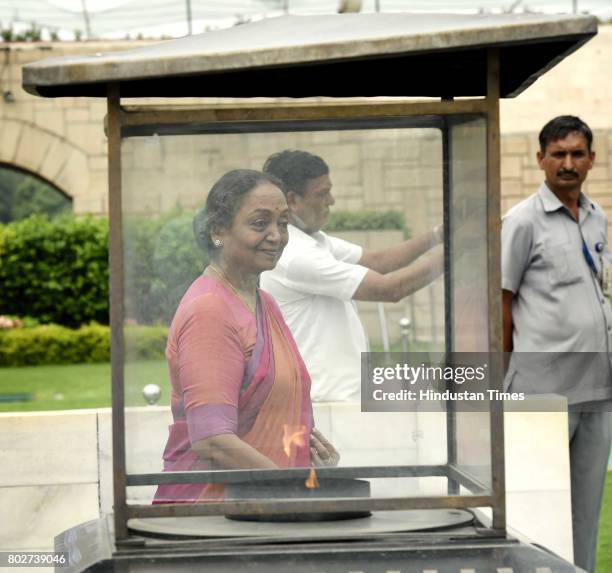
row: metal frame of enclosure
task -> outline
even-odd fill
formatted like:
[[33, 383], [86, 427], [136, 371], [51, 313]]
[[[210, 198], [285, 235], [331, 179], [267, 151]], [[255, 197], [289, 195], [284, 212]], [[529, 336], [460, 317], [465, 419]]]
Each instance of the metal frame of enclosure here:
[[[122, 133], [133, 129], [144, 130], [153, 126], [158, 133], [168, 129], [177, 134], [195, 125], [222, 130], [224, 125], [239, 126], [244, 130], [255, 129], [263, 123], [267, 129], [288, 122], [311, 126], [312, 122], [353, 120], [372, 121], [389, 119], [396, 122], [407, 118], [442, 117], [473, 113], [488, 118], [487, 144], [488, 190], [487, 208], [489, 227], [488, 262], [490, 270], [489, 293], [489, 344], [492, 353], [501, 353], [501, 307], [496, 287], [500, 282], [499, 256], [500, 170], [499, 129], [499, 52], [493, 48], [488, 55], [488, 91], [485, 99], [430, 102], [332, 104], [232, 107], [220, 109], [183, 109], [120, 106], [119, 85], [109, 84], [108, 111], [110, 213], [112, 370], [115, 527], [118, 540], [127, 537], [127, 520], [136, 517], [167, 517], [205, 515], [222, 515], [229, 511], [272, 514], [309, 511], [324, 512], [371, 510], [492, 507], [493, 513], [493, 530], [505, 531], [504, 453], [503, 444], [503, 414], [500, 402], [491, 403], [491, 457], [494, 480], [491, 495], [473, 478], [454, 466], [452, 456], [455, 433], [452, 408], [447, 414], [449, 420], [447, 442], [449, 454], [448, 464], [435, 466], [378, 467], [358, 468], [318, 468], [317, 475], [321, 477], [446, 477], [449, 484], [449, 496], [376, 499], [335, 499], [303, 501], [280, 500], [211, 502], [200, 504], [129, 505], [126, 501], [126, 487], [164, 483], [223, 482], [271, 479], [291, 475], [308, 477], [308, 469], [214, 471], [126, 475], [125, 459], [124, 391], [123, 294], [123, 276], [121, 170], [120, 148]], [[492, 379], [497, 381], [496, 389], [502, 390], [502, 377], [501, 373]], [[472, 495], [457, 495], [460, 485], [470, 491]], [[448, 197], [448, 176], [446, 176], [445, 196]]]
[[[203, 504], [135, 505], [127, 503], [126, 487], [166, 483], [202, 483], [256, 480], [293, 475], [307, 477], [308, 469], [211, 471], [128, 475], [126, 469], [124, 400], [123, 277], [121, 142], [124, 135], [153, 126], [161, 132], [188, 133], [203, 126], [209, 129], [274, 130], [276, 125], [310, 126], [317, 122], [361, 122], [422, 120], [442, 124], [444, 159], [453, 156], [444, 126], [448, 117], [464, 115], [485, 117], [486, 125], [488, 312], [488, 351], [499, 358], [491, 365], [492, 388], [502, 390], [502, 327], [500, 283], [500, 152], [499, 97], [515, 95], [565, 55], [589, 39], [597, 31], [593, 18], [548, 18], [547, 22], [562, 22], [556, 50], [544, 44], [534, 24], [522, 38], [517, 38], [516, 27], [509, 26], [508, 37], [494, 23], [490, 38], [479, 34], [468, 47], [444, 49], [459, 58], [475, 49], [484, 59], [484, 93], [461, 93], [445, 90], [438, 93], [403, 93], [403, 86], [397, 86], [397, 96], [437, 96], [428, 101], [388, 101], [376, 100], [332, 101], [239, 104], [174, 106], [126, 105], [126, 98], [135, 96], [174, 96], [170, 88], [148, 91], [146, 77], [141, 92], [130, 87], [129, 76], [123, 77], [110, 68], [94, 82], [92, 78], [78, 75], [78, 62], [55, 82], [52, 74], [62, 67], [61, 60], [55, 64], [25, 67], [24, 78], [26, 88], [41, 95], [70, 95], [71, 84], [82, 95], [106, 96], [108, 103], [108, 126], [110, 246], [111, 330], [115, 535], [118, 542], [129, 538], [127, 519], [138, 517], [166, 517], [225, 514], [228, 510], [258, 514], [277, 514], [309, 511], [324, 512], [372, 510], [491, 507], [493, 516], [490, 534], [504, 535], [506, 526], [505, 504], [503, 404], [499, 401], [491, 401], [490, 422], [492, 487], [490, 491], [455, 465], [454, 450], [455, 433], [453, 408], [447, 412], [448, 461], [446, 465], [351, 468], [322, 468], [316, 471], [320, 477], [413, 477], [440, 476], [448, 479], [448, 496], [402, 497], [367, 499], [338, 498], [321, 500], [280, 500], [211, 502]], [[530, 42], [532, 49], [545, 52], [546, 62], [516, 85], [502, 90], [501, 67], [509, 65], [505, 48], [511, 43]], [[444, 161], [444, 225], [448, 225], [450, 204], [450, 174]], [[286, 70], [294, 65], [279, 52], [277, 62], [265, 63], [261, 73], [272, 73], [275, 66]], [[337, 62], [350, 61], [354, 65], [368, 61], [369, 55], [338, 54]], [[257, 66], [226, 66], [230, 76], [247, 69], [250, 78], [257, 74]], [[180, 76], [184, 86], [203, 77], [195, 70], [187, 70]], [[412, 49], [415, 56], [431, 57], [437, 50], [435, 43], [429, 47]], [[376, 57], [401, 58], [401, 45], [387, 51], [379, 50]], [[446, 295], [448, 300], [451, 279], [446, 276]], [[310, 66], [316, 68], [317, 57], [311, 56]], [[470, 491], [470, 495], [459, 495], [460, 488]], [[250, 95], [288, 95], [279, 92]], [[325, 65], [324, 52], [317, 60]], [[221, 90], [216, 96], [232, 95]], [[446, 237], [446, 253], [451, 250]], [[470, 99], [454, 99], [465, 95]], [[396, 95], [388, 92], [377, 95]]]

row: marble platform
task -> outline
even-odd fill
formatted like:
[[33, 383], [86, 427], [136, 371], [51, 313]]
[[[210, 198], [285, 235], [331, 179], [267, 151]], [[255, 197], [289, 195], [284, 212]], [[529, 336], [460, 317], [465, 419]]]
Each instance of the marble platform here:
[[[0, 516], [0, 550], [29, 549], [51, 549], [54, 535], [75, 525], [112, 511], [111, 415], [108, 409], [56, 412], [0, 414]], [[571, 517], [567, 441], [567, 415], [562, 411], [545, 412], [509, 412], [505, 422], [507, 503], [508, 525], [524, 537], [545, 546], [566, 559], [571, 560]], [[360, 413], [358, 405], [326, 403], [314, 406], [316, 425], [336, 446], [342, 454], [341, 465], [363, 465], [434, 464], [443, 463], [446, 456], [444, 414], [436, 412], [404, 413]], [[126, 440], [129, 473], [159, 471], [171, 416], [168, 407], [147, 406], [126, 411]], [[476, 465], [488, 456], [487, 414], [477, 413], [461, 420], [460, 429], [464, 436], [459, 453], [464, 463]], [[440, 478], [410, 479], [409, 492], [416, 495], [445, 493], [446, 481]], [[373, 480], [372, 489], [374, 495], [406, 494], [406, 486], [390, 480]], [[129, 488], [129, 500], [148, 504], [155, 487]], [[555, 408], [561, 411], [563, 402]]]

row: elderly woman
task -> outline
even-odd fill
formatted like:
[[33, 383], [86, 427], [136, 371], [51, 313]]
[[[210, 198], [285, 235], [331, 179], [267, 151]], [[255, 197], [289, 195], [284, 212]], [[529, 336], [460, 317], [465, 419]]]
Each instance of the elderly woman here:
[[[279, 181], [272, 176], [254, 170], [234, 170], [223, 176], [211, 189], [204, 210], [195, 217], [194, 229], [198, 243], [210, 250], [212, 262], [192, 284], [181, 300], [170, 327], [166, 352], [172, 389], [171, 399], [173, 422], [164, 455], [164, 471], [253, 468], [273, 469], [337, 463], [338, 453], [313, 427], [309, 376], [292, 337], [277, 306], [270, 295], [258, 289], [259, 274], [275, 266], [288, 240], [288, 208]], [[159, 485], [154, 503], [193, 502], [223, 498], [223, 485], [217, 484]]]

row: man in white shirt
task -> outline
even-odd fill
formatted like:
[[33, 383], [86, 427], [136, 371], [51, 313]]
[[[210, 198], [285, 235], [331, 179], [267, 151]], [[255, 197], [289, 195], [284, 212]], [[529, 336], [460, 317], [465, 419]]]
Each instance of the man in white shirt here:
[[[290, 212], [289, 242], [275, 269], [262, 274], [260, 285], [276, 299], [291, 330], [312, 378], [312, 401], [356, 401], [360, 398], [361, 353], [368, 350], [367, 338], [356, 309], [354, 300], [396, 302], [428, 284], [441, 273], [443, 265], [443, 248], [435, 246], [442, 242], [441, 228], [436, 229], [385, 250], [367, 250], [357, 245], [328, 235], [321, 230], [328, 218], [331, 207], [334, 203], [329, 168], [322, 158], [304, 151], [286, 150], [270, 156], [262, 169], [282, 180]], [[418, 259], [431, 249], [429, 256]]]

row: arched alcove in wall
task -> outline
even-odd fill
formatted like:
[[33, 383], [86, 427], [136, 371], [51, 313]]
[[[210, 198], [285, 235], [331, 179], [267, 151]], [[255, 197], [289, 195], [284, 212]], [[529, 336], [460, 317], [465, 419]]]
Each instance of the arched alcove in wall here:
[[72, 212], [72, 198], [49, 182], [37, 175], [11, 165], [0, 163], [0, 223], [8, 223], [12, 221], [23, 219], [33, 214], [45, 214], [51, 217]]
[[70, 200], [77, 198], [90, 188], [90, 172], [88, 156], [85, 152], [64, 137], [32, 123], [15, 119], [2, 119], [0, 131], [0, 166], [34, 177], [38, 181], [44, 182]]

